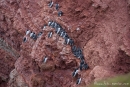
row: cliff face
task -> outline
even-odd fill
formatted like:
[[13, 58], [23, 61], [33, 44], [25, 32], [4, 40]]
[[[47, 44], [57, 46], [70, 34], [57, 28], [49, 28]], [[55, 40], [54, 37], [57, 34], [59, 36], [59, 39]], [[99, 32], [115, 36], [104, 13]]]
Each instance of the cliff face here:
[[[1, 76], [0, 74], [1, 79], [4, 73], [6, 71], [6, 77], [11, 79], [7, 80], [8, 82], [8, 86], [11, 87], [74, 87], [87, 85], [88, 86], [91, 82], [103, 79], [114, 76], [118, 74], [125, 74], [130, 72], [130, 33], [129, 35], [130, 29], [129, 25], [130, 21], [130, 0], [61, 0], [53, 0], [54, 4], [59, 3], [59, 10], [63, 12], [63, 16], [59, 17], [54, 5], [53, 5], [51, 9], [48, 5], [51, 0], [0, 0], [0, 38], [1, 38], [12, 47], [15, 51], [12, 50], [8, 51], [3, 48], [1, 47], [2, 56], [0, 57], [3, 67], [7, 69], [3, 72], [0, 69]], [[78, 77], [74, 78], [72, 77], [72, 73], [74, 69], [78, 67], [80, 63], [79, 59], [76, 58], [71, 51], [71, 46], [63, 44], [65, 40], [59, 36], [55, 33], [54, 29], [48, 26], [43, 30], [43, 25], [48, 23], [51, 19], [52, 20], [60, 24], [64, 28], [67, 33], [74, 41], [75, 45], [81, 48], [83, 52], [85, 60], [89, 67], [89, 70], [84, 70], [79, 72], [79, 76], [83, 79], [82, 80], [80, 85], [76, 85], [76, 81]], [[30, 36], [25, 34], [27, 29], [28, 29], [36, 33], [43, 32], [43, 34], [36, 40], [31, 39]], [[6, 55], [4, 54], [11, 55], [11, 60], [6, 61]], [[53, 33], [52, 37], [48, 39], [48, 34], [50, 31]], [[43, 64], [44, 57], [47, 56], [48, 58], [47, 62]], [[27, 42], [23, 42], [23, 38], [27, 38]], [[2, 78], [1, 84], [5, 85]], [[8, 69], [6, 63], [10, 65]], [[13, 63], [16, 67], [14, 69]], [[2, 50], [4, 49], [4, 53]]]
[[9, 75], [11, 70], [15, 68], [14, 65], [16, 59], [13, 59], [15, 58], [10, 55], [8, 54], [10, 53], [3, 51], [5, 50], [0, 50], [0, 55], [1, 53], [0, 60], [0, 87], [7, 87], [7, 83], [9, 79]]

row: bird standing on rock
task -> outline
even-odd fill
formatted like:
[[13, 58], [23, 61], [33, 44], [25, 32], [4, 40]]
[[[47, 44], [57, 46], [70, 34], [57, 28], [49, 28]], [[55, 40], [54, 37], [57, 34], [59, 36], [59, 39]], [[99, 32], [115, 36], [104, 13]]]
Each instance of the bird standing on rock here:
[[48, 33], [48, 38], [51, 38], [53, 33], [51, 32]]
[[69, 44], [70, 40], [70, 38], [67, 38], [66, 40], [66, 44]]
[[37, 36], [38, 37], [40, 37], [41, 36], [43, 32], [39, 32]]
[[55, 27], [55, 22], [53, 21], [50, 26], [53, 28]]
[[79, 68], [77, 68], [77, 70], [76, 68], [72, 74], [73, 77], [75, 77], [79, 71]]
[[54, 2], [51, 0], [49, 4], [50, 9], [52, 7]]
[[27, 41], [27, 37], [24, 37], [23, 40], [23, 42], [26, 42]]
[[84, 63], [86, 64], [80, 65], [80, 70], [84, 70], [82, 69], [87, 70], [89, 68], [87, 64], [88, 63]]
[[62, 30], [60, 32], [60, 36], [63, 37], [63, 36], [65, 32], [66, 31]]
[[62, 16], [63, 14], [63, 12], [62, 11], [58, 11], [58, 16]]
[[30, 38], [32, 38], [34, 34], [32, 31], [30, 34]]
[[32, 38], [35, 40], [37, 40], [37, 35], [34, 33]]
[[78, 78], [76, 84], [80, 84], [81, 82], [81, 78]]
[[60, 32], [61, 28], [57, 28], [56, 31], [57, 34]]
[[71, 39], [70, 38], [69, 45], [73, 46], [71, 45], [74, 45], [74, 41]]
[[48, 59], [46, 56], [43, 61], [43, 63], [46, 63]]
[[56, 10], [59, 10], [59, 4], [57, 2], [56, 6]]
[[45, 29], [47, 25], [45, 23], [44, 26], [43, 25], [42, 30], [44, 30]]
[[27, 30], [26, 33], [27, 36], [30, 32], [30, 30]]
[[52, 26], [51, 25], [53, 21], [49, 21], [48, 24], [48, 26]]

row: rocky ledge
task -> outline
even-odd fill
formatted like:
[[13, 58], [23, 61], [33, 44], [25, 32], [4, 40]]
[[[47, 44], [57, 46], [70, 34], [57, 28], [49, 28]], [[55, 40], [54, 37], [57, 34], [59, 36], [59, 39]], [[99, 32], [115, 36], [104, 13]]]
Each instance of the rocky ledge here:
[[130, 33], [130, 25], [129, 27], [130, 19], [130, 0], [0, 0], [0, 54], [1, 52], [0, 61], [0, 87], [80, 87], [84, 86], [89, 87], [89, 84], [99, 80], [103, 80], [107, 78], [116, 76], [120, 74], [126, 74], [130, 72]]

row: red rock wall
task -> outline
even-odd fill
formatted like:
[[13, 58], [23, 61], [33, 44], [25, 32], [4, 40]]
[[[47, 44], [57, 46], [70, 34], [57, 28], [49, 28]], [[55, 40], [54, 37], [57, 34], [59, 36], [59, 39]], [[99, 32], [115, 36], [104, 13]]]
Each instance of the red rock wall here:
[[[47, 37], [48, 32], [51, 31], [54, 33], [54, 30], [49, 27], [46, 28], [43, 35], [35, 41], [31, 39], [25, 35], [26, 30], [29, 29], [37, 33], [41, 31], [44, 24], [47, 24], [49, 20], [53, 20], [61, 24], [71, 38], [74, 40], [75, 44], [83, 49], [84, 56], [86, 61], [90, 68], [89, 70], [83, 71], [79, 73], [81, 75], [82, 79], [80, 86], [87, 85], [93, 81], [94, 81], [117, 75], [118, 74], [125, 74], [130, 72], [130, 49], [129, 45], [130, 45], [129, 35], [130, 25], [129, 27], [130, 19], [130, 14], [129, 16], [130, 8], [130, 0], [61, 0], [53, 0], [55, 4], [56, 2], [59, 3], [60, 7], [64, 14], [60, 17], [57, 16], [57, 12], [53, 6], [53, 8], [49, 8], [48, 4], [50, 0], [0, 0], [0, 37], [2, 38], [16, 50], [20, 55], [15, 64], [15, 68], [18, 74], [18, 78], [22, 78], [19, 80], [13, 81], [15, 86], [17, 87], [21, 80], [25, 83], [30, 87], [72, 87], [76, 87], [76, 79], [72, 77], [72, 73], [74, 69], [79, 65], [79, 60], [74, 57], [71, 51], [71, 46], [63, 44], [64, 40], [60, 37], [53, 33], [52, 39]], [[43, 59], [46, 54], [49, 58], [46, 64], [43, 64]], [[23, 37], [27, 37], [28, 39], [26, 43], [22, 42]], [[9, 84], [14, 84], [12, 83], [8, 84], [12, 87], [15, 87]], [[24, 85], [19, 85], [22, 87]], [[79, 30], [76, 29], [79, 28]]]
[[10, 71], [15, 68], [14, 65], [16, 59], [10, 55], [9, 56], [8, 52], [3, 51], [5, 50], [0, 49], [0, 55], [1, 53], [0, 60], [0, 87], [7, 87], [7, 83], [9, 78]]

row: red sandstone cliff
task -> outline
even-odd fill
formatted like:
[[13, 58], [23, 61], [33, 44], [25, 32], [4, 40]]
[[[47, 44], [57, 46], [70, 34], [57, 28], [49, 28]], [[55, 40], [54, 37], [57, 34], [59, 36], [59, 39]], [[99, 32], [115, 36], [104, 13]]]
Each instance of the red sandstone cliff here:
[[[5, 40], [0, 42], [0, 54], [1, 52], [0, 61], [0, 87], [80, 87], [85, 85], [88, 86], [91, 82], [115, 76], [119, 74], [125, 74], [130, 72], [130, 24], [129, 26], [130, 20], [130, 0], [51, 0], [55, 3], [59, 3], [60, 7], [59, 9], [63, 11], [63, 16], [59, 17], [57, 16], [57, 12], [54, 7], [49, 8], [48, 4], [50, 0], [0, 0], [0, 36], [1, 40]], [[79, 73], [82, 79], [81, 85], [76, 85], [76, 79], [72, 77], [72, 73], [74, 69], [79, 65], [79, 59], [75, 58], [71, 51], [71, 47], [68, 45], [64, 45], [64, 39], [56, 35], [52, 28], [48, 27], [43, 31], [43, 35], [36, 40], [32, 40], [32, 39], [25, 35], [26, 30], [29, 29], [37, 33], [41, 31], [44, 24], [47, 24], [49, 20], [53, 20], [59, 23], [65, 29], [68, 34], [74, 41], [76, 45], [82, 48], [85, 59], [90, 68], [88, 70], [84, 70]], [[48, 38], [47, 34], [50, 30], [54, 33], [52, 38]], [[49, 58], [46, 64], [43, 63], [43, 59], [46, 54]], [[27, 37], [28, 39], [26, 43], [23, 43], [23, 37]]]

